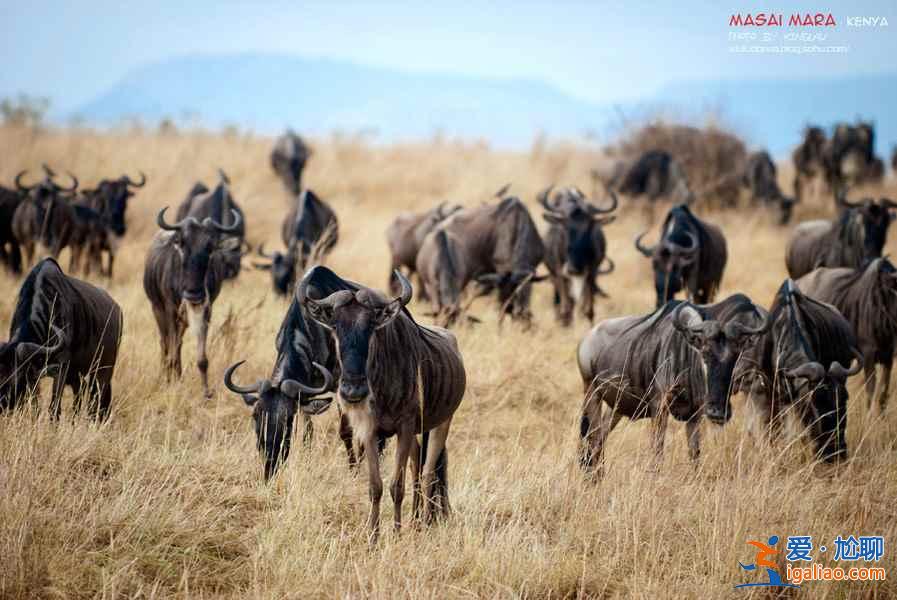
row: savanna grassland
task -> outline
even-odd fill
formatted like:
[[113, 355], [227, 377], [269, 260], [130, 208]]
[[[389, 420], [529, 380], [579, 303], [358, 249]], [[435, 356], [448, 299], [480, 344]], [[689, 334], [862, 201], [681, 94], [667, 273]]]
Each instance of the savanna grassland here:
[[[735, 590], [732, 585], [757, 578], [737, 566], [755, 558], [747, 540], [810, 534], [817, 543], [852, 534], [886, 536], [883, 565], [897, 578], [897, 401], [881, 416], [867, 417], [858, 377], [850, 382], [849, 461], [836, 469], [812, 463], [808, 446], [795, 429], [778, 446], [752, 434], [744, 398], [734, 398], [735, 416], [723, 429], [704, 423], [703, 454], [696, 468], [688, 461], [683, 424], [671, 421], [662, 471], [648, 472], [647, 422], [621, 423], [608, 440], [606, 477], [598, 483], [585, 481], [576, 461], [578, 412], [583, 394], [573, 352], [590, 325], [579, 318], [570, 330], [555, 326], [550, 287], [541, 283], [534, 294], [535, 330], [525, 332], [506, 322], [500, 331], [494, 299], [477, 299], [470, 311], [485, 322], [457, 330], [468, 373], [468, 390], [448, 439], [452, 519], [432, 527], [407, 528], [397, 535], [387, 528], [374, 547], [367, 545], [367, 477], [349, 474], [333, 408], [315, 420], [315, 438], [307, 449], [297, 443], [277, 478], [265, 486], [247, 406], [220, 383], [225, 366], [244, 358], [243, 381], [266, 376], [275, 358], [274, 339], [288, 303], [272, 294], [267, 272], [253, 270], [248, 256], [238, 281], [226, 284], [214, 307], [209, 351], [214, 398], [202, 398], [192, 338], [185, 340], [185, 377], [173, 385], [160, 379], [158, 334], [142, 285], [143, 264], [159, 207], [178, 204], [196, 179], [214, 182], [218, 166], [230, 174], [235, 197], [246, 211], [249, 242], [276, 248], [288, 198], [267, 164], [271, 139], [198, 134], [52, 132], [0, 129], [0, 181], [10, 186], [16, 171], [45, 163], [77, 173], [86, 187], [105, 177], [144, 170], [149, 181], [128, 207], [129, 234], [116, 262], [114, 282], [97, 279], [125, 309], [125, 330], [115, 378], [112, 417], [102, 426], [72, 415], [68, 399], [59, 424], [48, 420], [46, 381], [40, 416], [26, 410], [0, 417], [0, 598], [147, 597], [315, 598], [319, 597], [506, 598], [758, 598], [763, 593]], [[425, 208], [445, 199], [473, 207], [508, 181], [537, 217], [535, 194], [548, 183], [577, 184], [589, 191], [593, 153], [573, 146], [539, 145], [518, 154], [447, 141], [377, 147], [350, 138], [317, 140], [304, 180], [335, 207], [340, 219], [340, 242], [326, 263], [341, 274], [374, 287], [385, 286], [389, 261], [383, 230], [399, 211]], [[783, 257], [787, 232], [761, 211], [704, 212], [728, 237], [730, 258], [720, 297], [742, 291], [766, 306], [786, 275]], [[616, 271], [601, 283], [611, 296], [597, 303], [598, 318], [648, 312], [654, 305], [649, 262], [634, 250], [631, 239], [644, 227], [642, 212], [627, 210], [605, 230]], [[795, 598], [888, 598], [897, 596], [897, 585], [891, 580], [877, 583], [806, 583]], [[1, 272], [0, 325], [6, 331], [20, 282]], [[796, 220], [830, 214], [830, 199], [797, 206]], [[392, 476], [392, 443], [383, 462], [386, 484]], [[789, 165], [781, 165], [783, 189], [790, 191]], [[382, 522], [390, 524], [392, 505], [386, 494]], [[409, 307], [417, 315], [429, 309], [415, 300]]]

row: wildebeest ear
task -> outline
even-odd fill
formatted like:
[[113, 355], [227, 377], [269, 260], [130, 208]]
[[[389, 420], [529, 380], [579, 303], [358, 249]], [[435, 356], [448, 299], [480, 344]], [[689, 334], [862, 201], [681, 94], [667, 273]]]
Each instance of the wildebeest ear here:
[[232, 251], [240, 250], [242, 246], [242, 241], [239, 237], [229, 236], [225, 236], [219, 241], [218, 245], [218, 249], [229, 252]]
[[385, 306], [377, 309], [375, 313], [375, 327], [378, 329], [383, 327], [390, 323], [402, 310], [403, 306], [400, 300], [397, 299], [390, 302]]
[[543, 212], [542, 216], [545, 221], [552, 224], [557, 225], [564, 225], [564, 219], [560, 216], [545, 212]]
[[242, 397], [247, 406], [252, 407], [257, 403], [259, 399], [257, 395], [253, 394], [241, 394]]
[[300, 402], [299, 409], [304, 413], [311, 415], [317, 415], [326, 411], [330, 406], [332, 402], [332, 397], [325, 397], [323, 398], [316, 398], [308, 400], [304, 402]]

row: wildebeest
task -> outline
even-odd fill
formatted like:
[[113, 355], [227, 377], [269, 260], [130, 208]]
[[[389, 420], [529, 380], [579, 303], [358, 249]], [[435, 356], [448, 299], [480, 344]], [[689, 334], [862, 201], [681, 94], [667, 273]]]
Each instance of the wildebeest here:
[[[448, 240], [452, 239], [458, 254], [463, 258], [465, 269], [465, 282], [475, 280], [479, 285], [479, 294], [485, 294], [497, 288], [501, 313], [527, 325], [531, 324], [532, 314], [530, 307], [532, 284], [546, 278], [535, 273], [544, 256], [544, 245], [528, 210], [518, 198], [509, 195], [496, 204], [488, 204], [458, 211], [429, 234], [419, 253], [423, 253], [437, 231], [444, 231]], [[465, 286], [457, 282], [458, 291], [463, 291]]]
[[[793, 406], [811, 434], [817, 455], [828, 463], [846, 458], [847, 397], [846, 378], [861, 371], [863, 362], [851, 325], [835, 308], [804, 295], [790, 278], [782, 284], [775, 297], [768, 316], [772, 326], [745, 355], [740, 378], [740, 388], [749, 387], [751, 401], [759, 410], [773, 437], [778, 433], [785, 408]], [[851, 363], [856, 358], [858, 362], [855, 367], [848, 369]]]
[[[617, 217], [610, 215], [618, 206], [617, 196], [610, 190], [611, 206], [600, 208], [588, 200], [580, 190], [574, 187], [558, 190], [551, 197], [551, 187], [539, 194], [538, 200], [545, 210], [543, 217], [550, 225], [545, 237], [545, 259], [555, 291], [556, 316], [563, 325], [571, 324], [575, 302], [579, 302], [582, 315], [591, 322], [594, 316], [594, 294], [606, 295], [599, 286], [596, 276], [610, 274], [614, 268], [613, 261], [606, 255], [607, 245], [602, 226], [612, 222]], [[601, 270], [601, 264], [607, 260], [608, 266]]]
[[[319, 277], [338, 278], [333, 272], [320, 265], [307, 272], [297, 287], [297, 296], [313, 318], [331, 331], [337, 350], [339, 367], [338, 402], [351, 427], [356, 445], [364, 449], [369, 471], [369, 486], [371, 505], [369, 524], [373, 538], [378, 533], [382, 487], [379, 465], [379, 437], [397, 435], [396, 466], [390, 490], [395, 505], [394, 520], [396, 530], [401, 526], [405, 474], [410, 456], [415, 480], [420, 477], [425, 511], [430, 519], [449, 512], [447, 439], [452, 418], [464, 395], [466, 384], [465, 368], [454, 336], [445, 329], [418, 325], [405, 307], [412, 298], [412, 286], [401, 273], [395, 273], [402, 289], [400, 295], [392, 300], [369, 288], [342, 289], [322, 298], [313, 298], [309, 293], [310, 284]], [[414, 492], [413, 515], [417, 513], [418, 494]], [[422, 433], [421, 450], [415, 437]], [[424, 465], [420, 466], [420, 456], [425, 455]], [[419, 489], [416, 480], [412, 490]]]
[[700, 421], [704, 415], [714, 424], [724, 425], [731, 417], [730, 390], [737, 363], [743, 351], [770, 326], [763, 312], [744, 295], [736, 294], [716, 304], [699, 307], [687, 302], [671, 301], [647, 316], [632, 316], [609, 319], [595, 326], [580, 343], [577, 349], [577, 360], [585, 392], [580, 421], [581, 465], [588, 472], [600, 472], [605, 441], [622, 416], [632, 419], [651, 418], [655, 468], [659, 466], [669, 414], [685, 423], [690, 456], [697, 460], [700, 450]]
[[877, 400], [879, 406], [883, 411], [887, 402], [897, 334], [897, 270], [887, 258], [879, 258], [872, 261], [864, 268], [822, 268], [814, 270], [797, 281], [798, 289], [811, 298], [833, 305], [850, 323], [856, 335], [858, 346], [863, 356], [867, 402], [871, 408], [876, 389], [876, 366], [881, 365], [881, 384], [878, 389]]
[[302, 175], [307, 161], [311, 154], [311, 151], [302, 138], [289, 128], [286, 133], [277, 138], [270, 157], [272, 169], [283, 182], [289, 191], [294, 195], [298, 195], [302, 188]]
[[17, 208], [23, 199], [23, 195], [15, 190], [0, 186], [0, 261], [11, 274], [19, 274], [22, 270], [22, 259], [20, 245], [13, 232], [12, 225], [13, 217]]
[[11, 226], [14, 235], [24, 253], [25, 264], [30, 267], [35, 255], [35, 244], [41, 244], [53, 258], [57, 258], [62, 250], [68, 245], [75, 222], [75, 210], [71, 204], [69, 194], [74, 192], [78, 186], [78, 179], [69, 173], [72, 183], [70, 187], [62, 187], [54, 181], [55, 173], [44, 164], [45, 178], [37, 184], [27, 185], [21, 182], [27, 171], [20, 172], [15, 179], [17, 190], [25, 195], [14, 212]]
[[794, 187], [795, 199], [797, 203], [802, 201], [806, 184], [819, 180], [826, 177], [826, 155], [827, 141], [825, 132], [821, 127], [810, 125], [804, 129], [802, 141], [792, 154], [795, 172]]
[[116, 302], [104, 291], [85, 282], [65, 275], [55, 260], [48, 258], [38, 263], [29, 273], [20, 289], [10, 328], [9, 340], [0, 344], [0, 410], [17, 407], [28, 393], [36, 393], [41, 377], [54, 377], [50, 412], [57, 419], [61, 412], [61, 398], [66, 385], [74, 393], [74, 411], [79, 411], [82, 399], [88, 397], [90, 415], [103, 420], [108, 417], [112, 398], [111, 381], [117, 357], [122, 329], [122, 311]]
[[228, 256], [235, 251], [239, 252], [240, 239], [236, 236], [243, 224], [241, 215], [233, 210], [231, 225], [226, 226], [208, 216], [201, 221], [190, 215], [172, 225], [165, 222], [166, 207], [158, 213], [157, 224], [163, 231], [157, 233], [147, 255], [144, 274], [144, 289], [151, 303], [160, 335], [162, 366], [168, 380], [181, 375], [181, 348], [184, 332], [189, 324], [197, 336], [197, 365], [201, 375], [204, 393], [208, 397], [212, 396], [208, 384], [208, 359], [206, 353], [206, 341], [213, 304], [219, 293], [227, 270]]
[[[440, 223], [456, 212], [463, 208], [458, 205], [448, 205], [442, 202], [440, 205], [422, 213], [404, 212], [396, 217], [386, 230], [386, 236], [391, 256], [391, 261], [388, 278], [390, 292], [398, 293], [398, 282], [392, 277], [395, 270], [404, 270], [409, 279], [415, 274], [417, 257], [426, 236]], [[418, 290], [418, 297], [426, 300], [426, 289], [421, 281]]]
[[848, 202], [842, 194], [838, 200], [844, 210], [834, 220], [816, 220], [800, 223], [793, 231], [786, 248], [786, 264], [790, 277], [796, 279], [819, 267], [841, 267], [860, 268], [866, 261], [881, 256], [890, 223], [893, 218], [891, 211], [897, 204], [888, 198], [883, 198], [878, 202], [868, 198], [860, 202]]
[[658, 150], [650, 150], [645, 152], [633, 163], [626, 170], [622, 176], [617, 191], [621, 194], [630, 197], [636, 197], [645, 196], [652, 205], [660, 198], [670, 198], [673, 202], [689, 204], [693, 202], [694, 196], [690, 188], [687, 177], [682, 167], [672, 156], [669, 152]]
[[648, 232], [644, 232], [635, 239], [635, 246], [643, 255], [651, 259], [658, 307], [663, 305], [682, 289], [686, 289], [689, 297], [701, 305], [712, 302], [721, 283], [727, 260], [727, 247], [725, 238], [720, 228], [696, 217], [686, 205], [677, 205], [670, 210], [661, 228], [661, 240], [650, 249], [641, 245], [641, 238]]
[[846, 123], [839, 123], [835, 126], [832, 137], [826, 148], [825, 158], [826, 176], [830, 188], [837, 196], [849, 187], [867, 181], [869, 175], [875, 175], [876, 165], [876, 158], [874, 154], [874, 129], [873, 124], [861, 121], [854, 125]]
[[[91, 209], [96, 217], [85, 219], [79, 215], [71, 238], [72, 264], [70, 268], [72, 272], [79, 266], [88, 275], [94, 266], [107, 277], [112, 277], [115, 255], [127, 230], [125, 215], [129, 198], [134, 196], [134, 189], [142, 188], [146, 182], [146, 176], [141, 172], [140, 181], [132, 181], [129, 176], [124, 175], [116, 179], [102, 179], [95, 188], [82, 190], [76, 204]], [[102, 256], [103, 252], [108, 253], [108, 267], [104, 269]], [[81, 255], [86, 252], [83, 259], [81, 264]]]
[[321, 259], [331, 251], [338, 241], [338, 219], [332, 208], [312, 191], [307, 188], [299, 197], [285, 218], [281, 228], [282, 240], [286, 248], [285, 252], [266, 253], [263, 247], [259, 247], [259, 255], [270, 260], [268, 264], [256, 263], [255, 267], [271, 271], [274, 291], [282, 295], [288, 295], [292, 289], [298, 274], [302, 274], [310, 264]]
[[789, 222], [795, 200], [784, 195], [779, 187], [777, 179], [777, 169], [768, 152], [764, 151], [758, 151], [749, 155], [742, 178], [742, 185], [751, 191], [752, 203], [761, 203], [767, 207], [775, 206], [780, 210], [780, 216], [779, 223], [783, 225]]
[[228, 235], [237, 239], [239, 243], [235, 244], [225, 244], [231, 249], [223, 251], [225, 262], [224, 279], [234, 279], [239, 275], [245, 240], [245, 226], [244, 213], [234, 199], [230, 189], [230, 181], [225, 172], [219, 169], [219, 182], [210, 193], [202, 183], [195, 184], [185, 200], [179, 205], [176, 218], [180, 223], [189, 216], [202, 223], [208, 217], [212, 221], [227, 228]]

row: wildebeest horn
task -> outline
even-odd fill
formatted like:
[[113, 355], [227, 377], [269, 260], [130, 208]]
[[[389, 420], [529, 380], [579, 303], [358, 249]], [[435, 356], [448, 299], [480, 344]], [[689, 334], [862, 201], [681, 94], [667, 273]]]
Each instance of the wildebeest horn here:
[[612, 273], [615, 269], [615, 265], [610, 257], [605, 257], [606, 261], [609, 263], [609, 267], [605, 270], [598, 269], [596, 274], [604, 275]]
[[824, 367], [819, 362], [808, 362], [796, 368], [785, 371], [785, 376], [789, 378], [802, 378], [814, 382], [821, 381], [825, 376], [826, 372]]
[[47, 178], [51, 179], [56, 176], [56, 174], [46, 163], [42, 163], [42, 168], [44, 171]]
[[684, 332], [688, 330], [697, 331], [701, 328], [699, 327], [684, 325], [680, 320], [683, 309], [687, 306], [693, 310], [697, 309], [691, 302], [685, 301], [680, 304], [674, 311], [672, 315], [672, 319], [674, 327], [681, 332]]
[[[52, 177], [56, 175], [50, 176], [48, 174], [48, 179], [50, 179], [50, 182], [58, 191], [71, 192], [75, 191], [79, 185], [79, 181], [75, 175], [70, 172], [66, 171], [66, 173], [72, 181], [71, 187], [66, 188], [61, 186], [54, 181], [52, 181]], [[48, 173], [52, 173], [52, 171], [48, 171]]]
[[897, 202], [894, 201], [888, 198], [883, 197], [880, 200], [881, 205], [886, 208], [897, 208]]
[[38, 186], [37, 184], [29, 186], [24, 185], [21, 181], [22, 177], [27, 173], [27, 170], [23, 170], [17, 174], [14, 181], [16, 186], [19, 191], [24, 192], [28, 192]]
[[141, 177], [141, 181], [139, 183], [132, 181], [128, 175], [124, 175], [123, 179], [127, 186], [133, 187], [140, 188], [144, 186], [146, 182], [146, 175], [141, 171], [139, 171]]
[[590, 203], [586, 203], [586, 207], [589, 213], [593, 215], [602, 214], [613, 212], [617, 208], [618, 204], [618, 199], [616, 195], [612, 190], [608, 189], [612, 202], [610, 208], [600, 208]]
[[293, 379], [286, 379], [280, 383], [280, 391], [290, 398], [298, 398], [301, 393], [311, 396], [323, 393], [332, 387], [333, 379], [332, 373], [326, 367], [316, 362], [312, 362], [313, 366], [324, 376], [324, 384], [317, 388], [309, 386]]
[[635, 238], [635, 246], [644, 256], [649, 257], [653, 256], [656, 246], [649, 248], [644, 247], [641, 243], [641, 239], [649, 232], [644, 231]]
[[29, 359], [37, 354], [43, 354], [48, 358], [63, 348], [65, 339], [63, 330], [52, 324], [50, 326], [51, 333], [57, 338], [55, 344], [51, 345], [47, 344], [42, 346], [37, 344], [26, 342], [20, 343], [16, 351], [20, 354], [20, 359]]
[[548, 199], [552, 190], [553, 190], [555, 184], [551, 184], [537, 195], [537, 200], [541, 206], [542, 205], [544, 209], [550, 212], [555, 212], [558, 208], [549, 204]]
[[742, 336], [755, 335], [761, 335], [767, 333], [771, 328], [775, 321], [777, 314], [777, 310], [776, 313], [767, 314], [763, 322], [758, 327], [751, 327], [739, 322], [733, 322], [732, 326], [737, 333]]
[[235, 233], [242, 224], [242, 218], [239, 212], [233, 209], [230, 210], [234, 217], [234, 223], [228, 226], [223, 225], [213, 220], [209, 217], [203, 220], [203, 226], [211, 227], [222, 233]]
[[218, 168], [218, 173], [221, 180], [225, 183], [229, 185], [231, 184], [231, 182], [229, 178], [222, 168]]
[[506, 184], [495, 193], [495, 197], [499, 199], [503, 198], [510, 188], [512, 184], [510, 182]]
[[864, 360], [862, 354], [854, 346], [851, 349], [856, 359], [856, 363], [855, 366], [849, 369], [845, 369], [840, 363], [836, 361], [831, 364], [828, 372], [830, 376], [840, 379], [845, 379], [859, 373], [862, 369], [864, 365]]
[[260, 381], [251, 386], [241, 386], [234, 383], [232, 379], [232, 375], [238, 367], [245, 363], [245, 360], [241, 360], [227, 368], [224, 374], [224, 385], [231, 391], [238, 394], [249, 394], [259, 392], [262, 386], [262, 382]]
[[181, 226], [184, 222], [184, 220], [172, 225], [165, 222], [164, 215], [169, 207], [167, 206], [161, 209], [157, 215], [157, 223], [160, 228], [164, 230], [171, 231], [175, 231], [179, 230]]
[[257, 251], [257, 252], [261, 257], [273, 260], [275, 258], [275, 254], [267, 253], [264, 248], [264, 243], [262, 243], [259, 247]]
[[394, 270], [394, 274], [401, 287], [401, 294], [395, 299], [400, 301], [403, 306], [407, 305], [412, 298], [413, 289], [411, 284], [405, 276], [397, 269]]

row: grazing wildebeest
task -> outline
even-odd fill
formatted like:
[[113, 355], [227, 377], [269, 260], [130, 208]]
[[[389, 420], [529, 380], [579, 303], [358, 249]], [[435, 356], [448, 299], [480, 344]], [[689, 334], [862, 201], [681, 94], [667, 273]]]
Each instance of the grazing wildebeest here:
[[866, 376], [865, 388], [868, 405], [871, 410], [876, 388], [876, 366], [880, 364], [882, 377], [877, 396], [878, 405], [883, 412], [887, 402], [897, 334], [897, 270], [887, 258], [879, 258], [872, 261], [864, 268], [819, 268], [799, 279], [796, 283], [802, 292], [813, 299], [833, 305], [850, 323], [857, 337], [858, 347], [862, 353]]
[[[594, 316], [594, 297], [596, 293], [605, 296], [597, 281], [597, 276], [611, 273], [614, 268], [613, 262], [606, 254], [606, 241], [602, 227], [617, 218], [611, 214], [618, 206], [617, 196], [610, 190], [611, 206], [602, 209], [589, 201], [578, 188], [559, 189], [551, 198], [551, 187], [539, 194], [538, 200], [545, 210], [543, 217], [550, 225], [545, 237], [545, 259], [555, 291], [556, 318], [565, 326], [571, 323], [575, 303], [579, 302], [582, 315], [591, 322]], [[606, 260], [610, 264], [604, 269], [599, 268]]]
[[[444, 230], [449, 239], [455, 240], [458, 252], [463, 256], [468, 279], [478, 281], [480, 294], [486, 294], [497, 288], [502, 320], [505, 314], [527, 326], [533, 321], [530, 306], [532, 283], [544, 280], [545, 276], [535, 276], [535, 270], [544, 257], [544, 245], [528, 210], [518, 198], [509, 195], [496, 204], [488, 204], [459, 211], [437, 227], [435, 231]], [[429, 237], [434, 237], [434, 232], [430, 232]]]
[[463, 248], [463, 244], [456, 233], [442, 229], [438, 229], [426, 237], [417, 255], [415, 268], [425, 292], [433, 307], [433, 315], [442, 327], [452, 327], [463, 312], [462, 299], [464, 290], [473, 277]]
[[761, 203], [767, 207], [776, 206], [780, 212], [779, 223], [783, 225], [789, 222], [795, 200], [784, 195], [779, 187], [777, 179], [777, 169], [768, 152], [764, 151], [758, 151], [749, 155], [742, 178], [742, 185], [750, 190], [752, 203]]
[[818, 181], [826, 176], [826, 153], [827, 141], [825, 131], [820, 127], [811, 125], [805, 128], [802, 141], [793, 152], [792, 157], [795, 169], [794, 190], [796, 202], [801, 202], [804, 194], [805, 185], [814, 181]]
[[9, 272], [16, 275], [22, 272], [22, 259], [20, 245], [13, 232], [12, 225], [13, 217], [17, 208], [23, 199], [23, 195], [15, 190], [0, 186], [0, 261]]
[[19, 405], [28, 393], [36, 393], [41, 377], [54, 377], [50, 412], [57, 419], [61, 412], [61, 398], [66, 385], [74, 393], [74, 410], [78, 413], [83, 397], [88, 397], [90, 415], [103, 420], [108, 417], [112, 398], [111, 381], [117, 357], [122, 329], [122, 311], [116, 302], [104, 291], [85, 282], [65, 275], [55, 260], [48, 258], [38, 263], [30, 272], [21, 287], [10, 327], [9, 341], [0, 343], [0, 409], [10, 409]]
[[68, 245], [75, 222], [75, 210], [71, 204], [69, 194], [78, 188], [78, 179], [69, 174], [73, 184], [67, 188], [58, 185], [54, 180], [55, 173], [44, 165], [45, 177], [40, 183], [32, 185], [24, 185], [21, 180], [27, 171], [20, 172], [15, 179], [16, 188], [25, 196], [14, 212], [12, 223], [12, 231], [24, 253], [25, 264], [30, 267], [35, 255], [35, 245], [40, 244], [47, 249], [50, 256], [57, 258], [62, 250]]
[[643, 255], [651, 259], [657, 298], [656, 306], [660, 307], [685, 287], [689, 298], [700, 304], [712, 302], [721, 283], [727, 260], [727, 247], [725, 238], [720, 228], [696, 217], [685, 204], [672, 207], [663, 224], [661, 238], [655, 246], [648, 248], [641, 245], [641, 238], [648, 232], [644, 232], [635, 239], [635, 246]]
[[886, 240], [888, 228], [893, 217], [890, 211], [897, 206], [896, 202], [884, 197], [878, 202], [868, 198], [856, 203], [848, 201], [842, 195], [838, 200], [843, 209], [842, 213], [832, 220], [817, 220], [802, 222], [793, 231], [786, 248], [786, 264], [790, 277], [797, 279], [819, 267], [842, 267], [859, 268], [869, 260], [880, 257]]
[[281, 228], [282, 241], [287, 250], [282, 253], [278, 251], [268, 254], [261, 246], [258, 251], [261, 256], [270, 260], [268, 264], [256, 263], [255, 267], [271, 271], [274, 291], [282, 295], [288, 295], [292, 289], [298, 274], [302, 274], [311, 263], [322, 259], [331, 251], [338, 241], [338, 219], [333, 209], [310, 190], [305, 189], [285, 218]]
[[[86, 251], [83, 263], [79, 266], [86, 274], [90, 273], [92, 267], [96, 267], [100, 273], [112, 278], [115, 255], [123, 237], [127, 230], [125, 215], [129, 198], [134, 196], [134, 189], [142, 188], [146, 182], [146, 176], [141, 172], [140, 181], [132, 181], [129, 176], [124, 175], [116, 179], [102, 179], [94, 189], [82, 190], [77, 205], [91, 209], [98, 219], [84, 219], [82, 215], [78, 215], [70, 244], [72, 253], [71, 273], [78, 268], [82, 253]], [[103, 252], [108, 253], [108, 267], [104, 269], [102, 256]]]
[[[395, 270], [404, 270], [409, 279], [415, 274], [416, 270], [417, 255], [427, 235], [443, 221], [463, 207], [457, 205], [448, 206], [445, 202], [423, 213], [403, 212], [397, 216], [386, 230], [386, 236], [391, 256], [391, 261], [388, 280], [391, 293], [398, 293], [398, 282], [392, 277]], [[418, 290], [418, 297], [423, 300], [427, 299], [425, 285], [421, 281]]]
[[[740, 389], [749, 389], [751, 401], [761, 414], [771, 436], [776, 437], [781, 425], [784, 409], [793, 406], [810, 432], [817, 456], [830, 463], [846, 458], [847, 397], [846, 379], [862, 370], [863, 360], [851, 325], [833, 306], [819, 302], [803, 294], [790, 278], [778, 290], [768, 316], [772, 326], [745, 355], [738, 379]], [[856, 367], [847, 370], [843, 365], [849, 366], [856, 357]]]
[[[340, 290], [320, 299], [311, 298], [309, 284], [319, 277], [336, 278], [335, 274], [325, 267], [317, 266], [308, 271], [297, 287], [297, 296], [313, 318], [331, 331], [337, 350], [339, 369], [338, 404], [350, 423], [356, 445], [363, 448], [369, 469], [370, 512], [369, 525], [374, 539], [379, 531], [380, 503], [383, 488], [380, 472], [379, 437], [397, 435], [396, 466], [390, 490], [394, 504], [394, 528], [400, 529], [407, 463], [411, 457], [416, 492], [420, 476], [425, 511], [429, 519], [449, 512], [447, 438], [452, 418], [464, 395], [466, 383], [464, 364], [454, 336], [445, 329], [418, 325], [405, 307], [412, 298], [412, 286], [401, 273], [395, 273], [403, 291], [393, 300], [369, 288]], [[414, 493], [413, 515], [417, 514], [418, 493]], [[421, 452], [415, 437], [422, 433]], [[421, 454], [425, 455], [424, 465], [420, 466]]]
[[[595, 326], [577, 346], [577, 360], [585, 392], [580, 421], [581, 465], [588, 472], [601, 472], [603, 448], [609, 434], [623, 415], [631, 419], [651, 418], [655, 469], [661, 460], [668, 415], [685, 422], [690, 456], [696, 461], [700, 452], [700, 420], [704, 416], [717, 425], [725, 424], [731, 416], [730, 393], [736, 366], [742, 353], [769, 325], [763, 312], [744, 295], [736, 294], [716, 304], [697, 306], [687, 302], [671, 301], [647, 316], [632, 316], [609, 319]], [[602, 414], [605, 403], [609, 411]]]
[[694, 201], [694, 195], [690, 189], [687, 177], [681, 165], [672, 156], [669, 152], [658, 150], [651, 150], [643, 153], [626, 171], [622, 176], [617, 191], [621, 194], [630, 197], [646, 196], [651, 206], [661, 198], [670, 198], [673, 202], [689, 204]]
[[871, 123], [859, 122], [855, 126], [847, 123], [838, 123], [835, 127], [832, 137], [826, 148], [824, 163], [829, 186], [836, 196], [845, 191], [848, 187], [868, 181], [871, 174], [875, 178], [879, 169], [875, 161], [882, 162], [874, 156], [874, 127]]
[[232, 212], [232, 224], [226, 226], [207, 216], [201, 223], [197, 218], [189, 216], [173, 225], [165, 222], [164, 216], [167, 206], [158, 213], [157, 222], [162, 231], [157, 233], [147, 255], [144, 274], [144, 289], [152, 305], [160, 336], [162, 366], [168, 380], [182, 375], [181, 349], [184, 332], [189, 324], [197, 336], [197, 365], [201, 375], [204, 393], [208, 397], [212, 396], [208, 384], [208, 359], [206, 353], [206, 341], [213, 304], [221, 289], [227, 268], [228, 255], [239, 248], [240, 242], [236, 235], [242, 226], [242, 217], [236, 211]]
[[227, 245], [233, 248], [224, 252], [225, 264], [224, 279], [234, 279], [239, 275], [245, 240], [245, 226], [244, 213], [234, 199], [230, 189], [230, 180], [224, 172], [219, 169], [219, 182], [211, 192], [201, 191], [206, 187], [200, 183], [195, 184], [186, 198], [178, 208], [176, 218], [180, 223], [189, 216], [201, 222], [208, 218], [215, 222], [228, 228], [229, 235], [237, 239], [239, 243]]
[[281, 179], [289, 191], [294, 195], [299, 194], [302, 188], [301, 182], [302, 174], [311, 151], [300, 136], [288, 129], [286, 133], [277, 138], [271, 154], [271, 166], [274, 171]]

